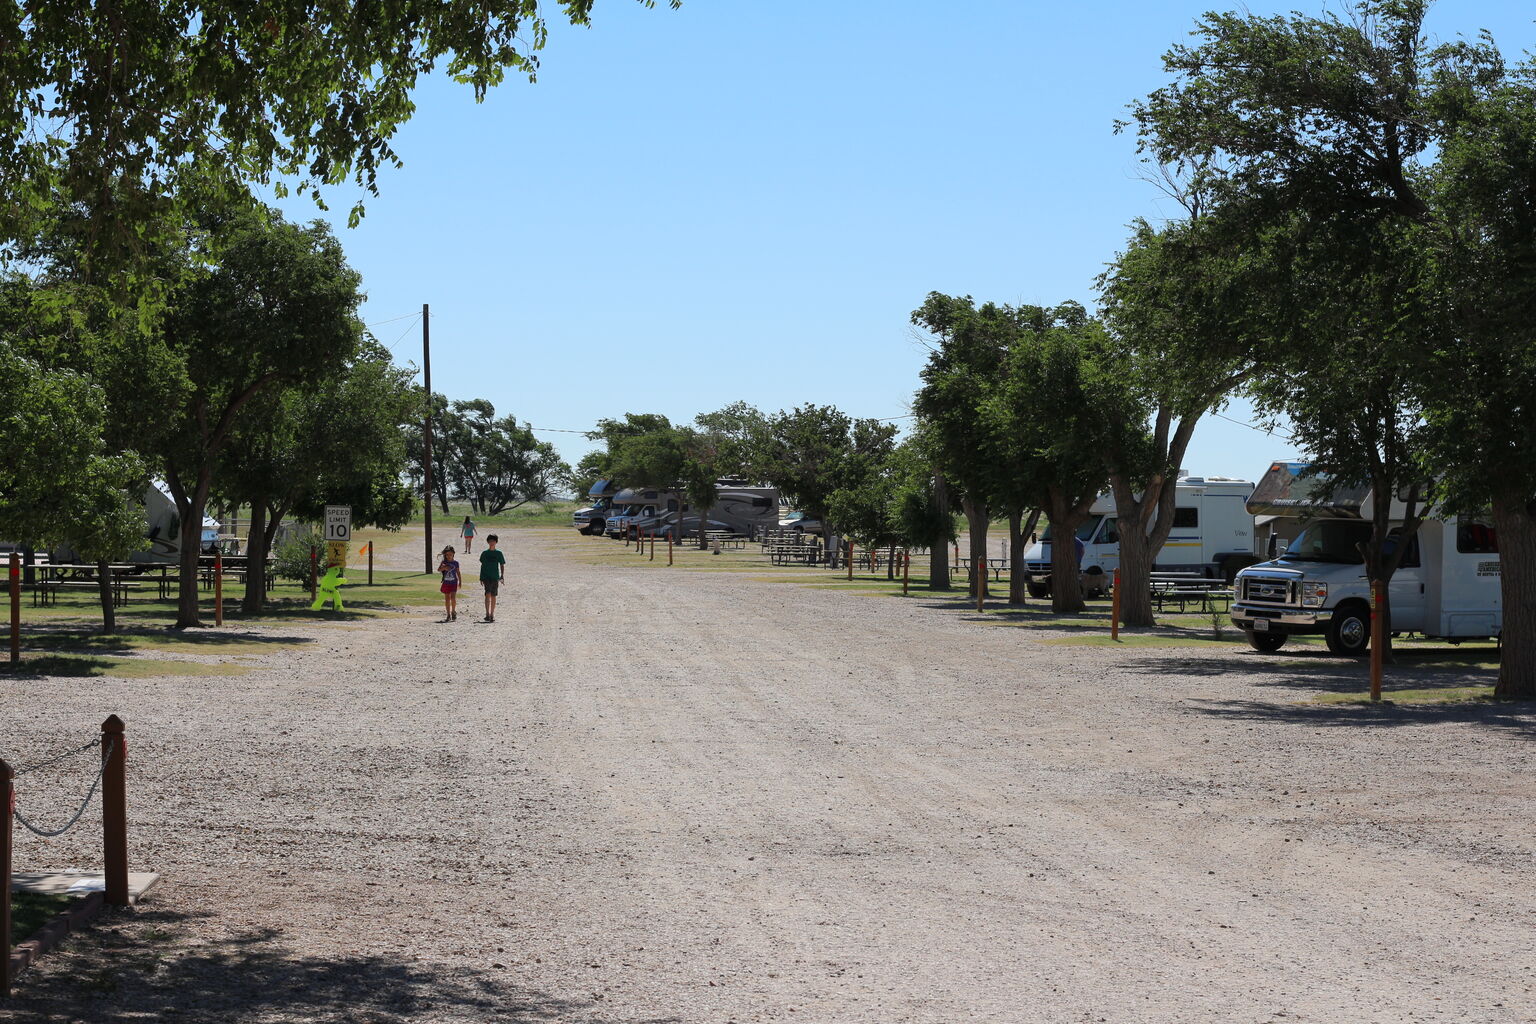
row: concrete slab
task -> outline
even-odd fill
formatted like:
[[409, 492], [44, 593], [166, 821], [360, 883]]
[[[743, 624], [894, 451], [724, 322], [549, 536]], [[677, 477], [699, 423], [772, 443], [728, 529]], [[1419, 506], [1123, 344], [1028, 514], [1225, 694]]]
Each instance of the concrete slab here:
[[[105, 876], [99, 873], [79, 872], [14, 872], [11, 879], [12, 892], [22, 891], [45, 894], [81, 895], [105, 890]], [[160, 880], [157, 872], [130, 872], [128, 878], [130, 903], [136, 903]]]

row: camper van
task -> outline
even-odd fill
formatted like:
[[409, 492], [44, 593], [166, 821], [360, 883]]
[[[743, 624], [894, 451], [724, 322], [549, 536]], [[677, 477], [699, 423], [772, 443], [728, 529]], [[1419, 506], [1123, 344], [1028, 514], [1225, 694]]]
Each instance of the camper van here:
[[[1154, 571], [1197, 572], [1204, 576], [1230, 578], [1242, 567], [1253, 563], [1253, 518], [1244, 505], [1253, 489], [1252, 482], [1220, 477], [1181, 476], [1176, 485], [1174, 521], [1167, 540], [1155, 560]], [[1075, 531], [1085, 546], [1081, 562], [1085, 593], [1090, 596], [1106, 594], [1119, 564], [1119, 535], [1115, 501], [1111, 493], [1096, 498], [1087, 520]], [[1038, 542], [1026, 549], [1025, 560], [1029, 594], [1040, 599], [1050, 595], [1052, 531], [1048, 526]]]
[[618, 490], [617, 484], [611, 480], [597, 480], [589, 491], [587, 497], [591, 504], [572, 513], [573, 526], [581, 533], [601, 536], [605, 532], [607, 515], [612, 508], [614, 496]]
[[[1334, 654], [1356, 656], [1367, 652], [1371, 634], [1370, 589], [1359, 548], [1371, 535], [1374, 495], [1367, 487], [1338, 487], [1326, 501], [1318, 496], [1318, 478], [1307, 474], [1307, 463], [1276, 461], [1255, 490], [1247, 506], [1253, 514], [1291, 520], [1291, 541], [1277, 557], [1241, 570], [1237, 575], [1231, 618], [1256, 650], [1277, 651], [1291, 635], [1322, 634]], [[1390, 618], [1386, 628], [1394, 635], [1410, 632], [1452, 641], [1498, 637], [1502, 628], [1500, 568], [1496, 534], [1489, 518], [1435, 516], [1431, 510], [1413, 537], [1387, 588]], [[1405, 507], [1394, 499], [1391, 520], [1400, 524]]]

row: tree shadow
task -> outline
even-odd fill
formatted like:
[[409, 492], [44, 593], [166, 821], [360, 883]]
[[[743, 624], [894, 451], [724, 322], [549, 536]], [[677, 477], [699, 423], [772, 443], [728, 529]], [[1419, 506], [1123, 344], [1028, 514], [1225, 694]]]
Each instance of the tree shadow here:
[[110, 654], [131, 654], [137, 649], [136, 640], [151, 648], [157, 643], [169, 642], [179, 646], [191, 646], [215, 648], [234, 645], [267, 645], [279, 647], [314, 643], [311, 637], [221, 631], [216, 628], [206, 630], [173, 632], [165, 628], [146, 629], [141, 627], [117, 630], [114, 634], [83, 633], [74, 628], [60, 625], [40, 624], [27, 630], [25, 649]]
[[[1265, 689], [1313, 689], [1336, 693], [1368, 692], [1370, 667], [1366, 659], [1340, 658], [1323, 649], [1291, 648], [1275, 654], [1235, 648], [1227, 654], [1188, 659], [1177, 656], [1144, 657], [1122, 667], [1130, 673], [1156, 676], [1177, 675], [1200, 677], [1234, 676], [1242, 679], [1241, 686]], [[1474, 652], [1459, 652], [1453, 649], [1417, 651], [1384, 668], [1385, 683], [1389, 689], [1451, 689], [1492, 684], [1495, 671], [1479, 664]], [[1263, 676], [1254, 677], [1255, 670], [1267, 670]]]
[[[90, 930], [73, 936], [34, 970], [22, 976], [6, 1008], [16, 1021], [112, 1023], [147, 1020], [232, 1023], [287, 1020], [318, 1024], [392, 1024], [409, 1021], [441, 1021], [585, 1024], [613, 1019], [602, 1008], [601, 997], [576, 999], [556, 996], [520, 986], [494, 964], [505, 956], [490, 953], [482, 965], [429, 963], [415, 960], [407, 946], [396, 956], [346, 954], [302, 956], [285, 949], [275, 928], [251, 928], [211, 941], [201, 935], [187, 944], [187, 924], [200, 915], [141, 910], [111, 913]], [[679, 1024], [680, 1016], [638, 1018], [634, 1024]]]
[[1497, 703], [1486, 701], [1426, 704], [1393, 704], [1388, 691], [1380, 704], [1362, 702], [1315, 704], [1230, 700], [1226, 701], [1190, 699], [1184, 702], [1186, 711], [1225, 720], [1274, 723], [1315, 727], [1357, 727], [1388, 728], [1448, 724], [1469, 724], [1508, 730], [1525, 737], [1536, 739], [1536, 709], [1528, 705]]

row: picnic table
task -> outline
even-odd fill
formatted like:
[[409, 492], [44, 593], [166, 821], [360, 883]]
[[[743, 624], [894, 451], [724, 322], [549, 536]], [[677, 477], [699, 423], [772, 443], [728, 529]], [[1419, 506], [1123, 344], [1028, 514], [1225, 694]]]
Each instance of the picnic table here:
[[[996, 581], [1000, 582], [1002, 573], [1011, 569], [1010, 559], [1006, 557], [988, 558], [983, 560], [984, 569], [993, 573]], [[968, 556], [962, 556], [959, 560], [959, 567], [970, 572], [972, 559]]]
[[767, 550], [772, 564], [818, 564], [822, 559], [822, 547], [816, 543], [781, 543], [768, 545]]
[[1177, 604], [1181, 613], [1191, 604], [1197, 604], [1202, 611], [1213, 611], [1219, 601], [1225, 600], [1229, 607], [1234, 593], [1223, 579], [1206, 577], [1192, 572], [1156, 572], [1149, 575], [1153, 603], [1160, 612], [1166, 605]]
[[[36, 565], [37, 579], [32, 592], [33, 606], [56, 604], [60, 590], [83, 590], [98, 591], [100, 584], [98, 576], [99, 567], [95, 564], [55, 563], [50, 562]], [[139, 582], [124, 578], [134, 566], [127, 563], [115, 563], [107, 565], [107, 576], [114, 606], [120, 606], [127, 602], [129, 591], [139, 587]]]

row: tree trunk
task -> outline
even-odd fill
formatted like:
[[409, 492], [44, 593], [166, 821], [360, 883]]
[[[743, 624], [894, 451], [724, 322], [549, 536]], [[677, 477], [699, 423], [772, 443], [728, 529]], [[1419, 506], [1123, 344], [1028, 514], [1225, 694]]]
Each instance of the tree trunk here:
[[986, 544], [989, 519], [989, 510], [986, 504], [975, 502], [968, 496], [962, 500], [962, 507], [967, 519], [969, 538], [969, 550], [971, 562], [969, 590], [973, 598], [985, 599], [988, 595], [986, 565]]
[[[929, 590], [946, 591], [951, 589], [949, 554], [949, 543], [947, 537], [938, 537], [929, 549], [930, 571]], [[946, 481], [942, 474], [935, 473], [933, 491], [934, 507], [941, 520], [947, 521], [950, 515], [950, 500]]]
[[1024, 544], [1023, 517], [1023, 509], [1016, 509], [1010, 513], [1008, 521], [1009, 527], [1009, 562], [1010, 574], [1008, 604], [1013, 605], [1025, 605], [1025, 587], [1022, 573]]
[[1037, 526], [1041, 513], [1040, 509], [1031, 509], [1027, 519], [1014, 531], [1017, 515], [1010, 518], [1010, 591], [1009, 604], [1026, 605], [1027, 583], [1025, 567], [1025, 553], [1031, 542], [1030, 538]]
[[699, 529], [699, 550], [704, 551], [708, 549], [708, 544], [706, 534], [708, 519], [708, 514], [711, 509], [707, 507], [701, 509]]
[[177, 616], [174, 629], [200, 626], [199, 565], [202, 526], [210, 484], [210, 470], [200, 469], [195, 487], [176, 502], [180, 516], [179, 539], [179, 586]]
[[1128, 626], [1152, 626], [1156, 624], [1152, 606], [1150, 577], [1153, 561], [1151, 543], [1139, 524], [1123, 517], [1119, 519], [1119, 575], [1121, 623]]
[[1080, 567], [1075, 548], [1076, 530], [1084, 519], [1087, 507], [1091, 506], [1092, 496], [1074, 508], [1067, 496], [1052, 488], [1049, 499], [1050, 525], [1052, 531], [1051, 556], [1052, 570], [1051, 595], [1053, 613], [1065, 614], [1084, 610], [1086, 606], [1081, 592]]
[[108, 635], [115, 633], [115, 608], [109, 568], [107, 560], [101, 559], [96, 562], [97, 569], [98, 585], [102, 612], [103, 632]]
[[265, 571], [268, 548], [268, 538], [266, 526], [266, 504], [264, 498], [251, 501], [251, 513], [245, 554], [247, 566], [245, 589], [241, 605], [242, 611], [248, 614], [258, 614], [263, 611], [265, 598]]
[[1501, 495], [1494, 498], [1492, 508], [1499, 550], [1501, 599], [1503, 615], [1500, 671], [1495, 690], [1495, 698], [1515, 700], [1536, 700], [1536, 524], [1521, 496]]

